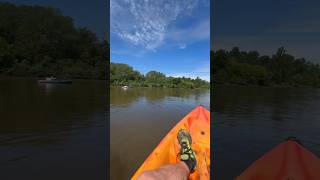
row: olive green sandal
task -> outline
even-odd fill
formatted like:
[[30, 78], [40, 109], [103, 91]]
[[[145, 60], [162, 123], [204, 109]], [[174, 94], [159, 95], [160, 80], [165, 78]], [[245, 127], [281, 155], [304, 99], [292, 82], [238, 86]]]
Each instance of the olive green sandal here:
[[189, 168], [190, 172], [194, 172], [195, 169], [197, 164], [196, 157], [194, 152], [192, 149], [192, 140], [190, 135], [188, 131], [184, 129], [180, 129], [177, 135], [178, 140], [181, 148], [180, 151], [179, 156], [180, 154], [180, 160], [186, 163], [186, 164]]

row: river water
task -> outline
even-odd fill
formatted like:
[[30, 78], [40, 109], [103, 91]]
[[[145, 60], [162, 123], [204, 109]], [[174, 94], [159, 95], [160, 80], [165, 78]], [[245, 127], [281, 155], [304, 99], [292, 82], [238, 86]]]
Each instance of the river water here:
[[305, 147], [320, 157], [320, 89], [296, 88], [249, 87], [233, 86], [215, 86], [212, 91], [213, 117], [213, 142], [215, 179], [233, 179], [237, 176], [253, 162], [289, 136], [294, 136], [300, 139]]
[[105, 81], [96, 81], [78, 80], [68, 85], [39, 84], [36, 79], [16, 78], [0, 78], [0, 179], [17, 180], [24, 179], [41, 180], [74, 179], [78, 180], [99, 179], [106, 179], [106, 164], [107, 140], [106, 131], [107, 107], [106, 85]]
[[[104, 81], [94, 81], [78, 80], [69, 85], [57, 85], [39, 84], [35, 79], [17, 78], [0, 78], [0, 179], [8, 179], [12, 180], [29, 179], [38, 180], [47, 179], [76, 179], [80, 180], [95, 179], [106, 179], [106, 172], [107, 132], [106, 126], [107, 112], [107, 87]], [[307, 149], [320, 156], [320, 89], [298, 88], [222, 86], [215, 86], [212, 91], [213, 117], [213, 165], [215, 172], [215, 179], [233, 179], [258, 158], [289, 136], [295, 136], [299, 138]], [[210, 90], [195, 90], [152, 88], [133, 88], [126, 91], [112, 87], [110, 97], [110, 151], [111, 179], [129, 179], [137, 169], [168, 131], [184, 116], [198, 105], [203, 104], [209, 110], [210, 99]]]
[[170, 129], [189, 112], [198, 105], [202, 104], [209, 110], [210, 98], [210, 90], [195, 90], [177, 89], [155, 88], [134, 88], [126, 90], [122, 90], [113, 86], [110, 90], [110, 128], [111, 144], [110, 151], [111, 179], [124, 180], [129, 179]]

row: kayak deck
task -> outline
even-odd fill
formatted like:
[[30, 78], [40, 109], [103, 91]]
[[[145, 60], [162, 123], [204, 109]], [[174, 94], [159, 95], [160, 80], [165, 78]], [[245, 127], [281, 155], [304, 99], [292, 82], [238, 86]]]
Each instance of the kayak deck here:
[[157, 169], [164, 165], [173, 164], [179, 162], [178, 154], [180, 149], [180, 146], [177, 139], [177, 134], [180, 129], [184, 129], [188, 130], [192, 138], [192, 147], [196, 155], [197, 163], [197, 167], [195, 171], [189, 177], [190, 180], [198, 179], [203, 180], [210, 179], [210, 112], [202, 106], [198, 106], [182, 119], [161, 141], [136, 172], [132, 178], [134, 180], [144, 171]]
[[265, 180], [276, 179], [280, 180], [297, 179], [304, 179], [313, 180], [320, 179], [320, 160], [312, 153], [306, 149], [296, 141], [291, 139], [287, 140], [274, 148], [255, 162], [244, 171], [236, 180]]

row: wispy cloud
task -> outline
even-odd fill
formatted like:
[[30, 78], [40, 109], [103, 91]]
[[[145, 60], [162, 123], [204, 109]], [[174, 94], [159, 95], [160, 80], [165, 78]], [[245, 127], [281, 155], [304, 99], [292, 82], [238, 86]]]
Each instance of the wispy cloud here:
[[[168, 35], [168, 26], [181, 16], [188, 15], [200, 4], [209, 1], [207, 0], [111, 0], [111, 32], [115, 34], [123, 40], [144, 48], [150, 50], [155, 50], [163, 44], [166, 37], [173, 37], [177, 40], [181, 39], [184, 35], [188, 34], [188, 37], [193, 36], [192, 38], [202, 38], [203, 34], [195, 34], [198, 32], [190, 32], [191, 28], [185, 30], [179, 29], [175, 31], [175, 35]], [[208, 25], [204, 24], [205, 28]], [[197, 31], [202, 31], [199, 28]], [[208, 29], [207, 28], [209, 34], [209, 27]]]

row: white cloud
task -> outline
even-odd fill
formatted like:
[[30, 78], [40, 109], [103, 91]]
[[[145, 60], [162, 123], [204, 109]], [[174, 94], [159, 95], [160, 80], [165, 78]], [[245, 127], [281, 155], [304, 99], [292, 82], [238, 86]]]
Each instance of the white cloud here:
[[[110, 6], [111, 12], [111, 32], [117, 35], [123, 40], [127, 41], [135, 45], [144, 47], [149, 50], [154, 50], [163, 44], [169, 25], [175, 21], [179, 17], [186, 14], [190, 14], [194, 8], [205, 0], [111, 0]], [[179, 34], [183, 35], [184, 31]], [[198, 36], [193, 34], [191, 35]]]

